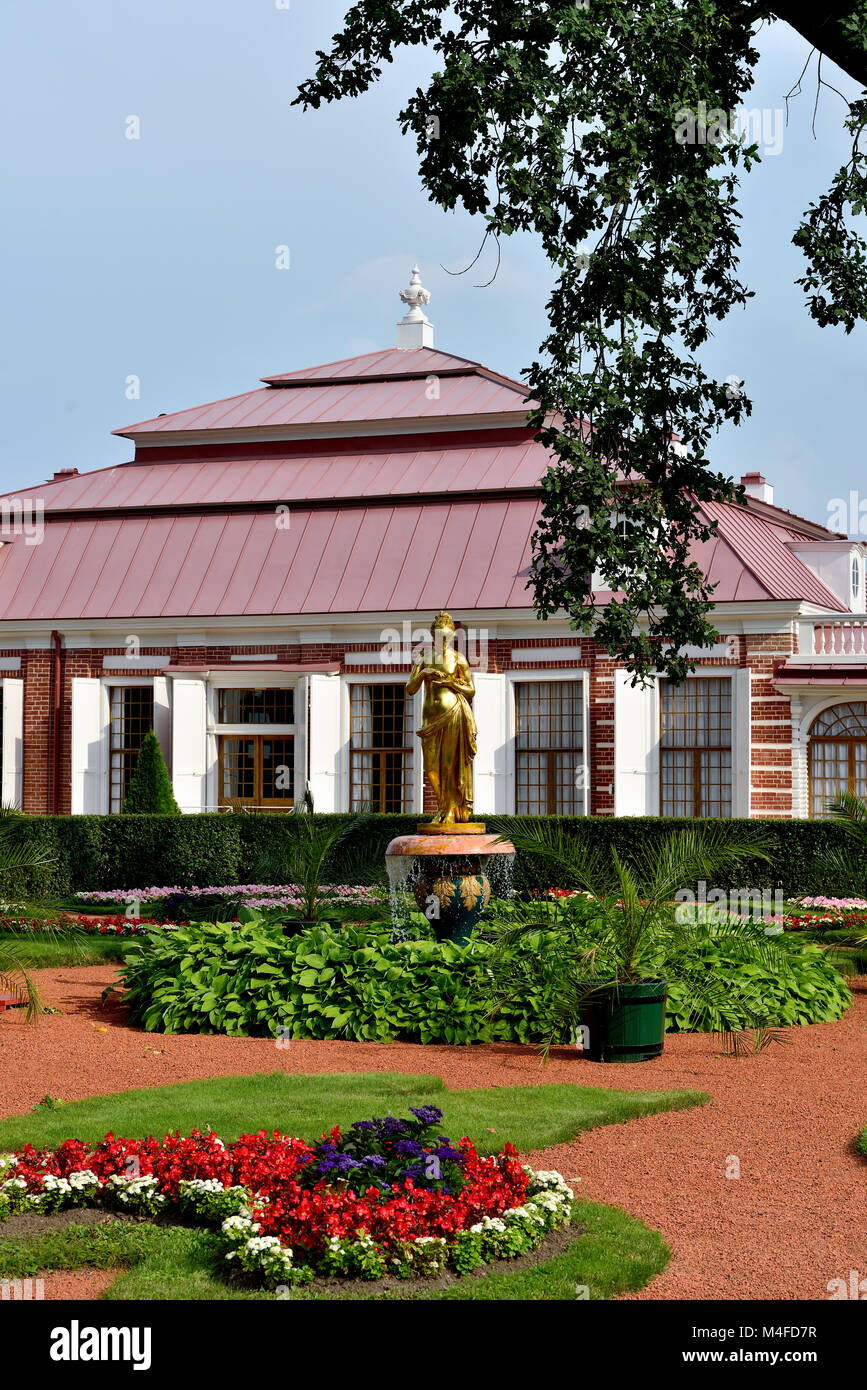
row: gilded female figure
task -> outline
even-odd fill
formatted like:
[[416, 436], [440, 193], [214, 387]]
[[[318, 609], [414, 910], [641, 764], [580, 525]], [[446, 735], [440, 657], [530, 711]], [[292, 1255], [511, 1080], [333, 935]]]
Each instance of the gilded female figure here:
[[425, 691], [422, 726], [417, 732], [422, 744], [424, 768], [437, 799], [438, 811], [431, 824], [448, 825], [471, 822], [473, 807], [473, 761], [477, 749], [475, 720], [468, 701], [474, 695], [474, 684], [467, 660], [454, 646], [455, 625], [449, 613], [442, 611], [433, 620], [431, 631], [434, 640], [432, 655], [424, 653], [417, 658], [407, 682], [407, 693], [413, 695], [424, 683]]

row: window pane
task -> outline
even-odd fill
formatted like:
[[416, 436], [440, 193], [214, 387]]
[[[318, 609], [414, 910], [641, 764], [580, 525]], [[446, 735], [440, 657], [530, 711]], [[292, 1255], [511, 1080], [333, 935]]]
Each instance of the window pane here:
[[110, 811], [119, 814], [129, 788], [130, 781], [144, 735], [153, 728], [153, 688], [112, 686], [110, 699], [111, 717], [110, 740]]
[[691, 678], [677, 688], [667, 682], [661, 683], [661, 743], [663, 747], [731, 747], [731, 678]]
[[583, 786], [583, 698], [581, 681], [516, 682], [516, 809], [518, 814], [582, 814], [584, 807]]
[[828, 803], [849, 789], [849, 741], [825, 741], [812, 738], [810, 746], [811, 772], [811, 813], [814, 818], [826, 817]]
[[218, 722], [222, 724], [294, 724], [294, 689], [287, 687], [265, 689], [220, 689], [218, 704]]
[[699, 758], [700, 784], [699, 814], [704, 817], [729, 817], [731, 813], [731, 750], [702, 751]]
[[670, 751], [663, 751], [661, 755], [662, 816], [692, 816], [694, 812], [694, 777], [692, 752]]
[[867, 738], [867, 702], [855, 701], [836, 705], [822, 712], [813, 723], [811, 731], [813, 734], [835, 737], [850, 735], [858, 735]]
[[350, 686], [351, 731], [350, 736], [350, 809], [397, 813], [409, 810], [412, 796], [413, 704], [402, 684], [353, 682]]
[[689, 678], [678, 688], [664, 681], [660, 688], [661, 727], [660, 736], [661, 814], [668, 816], [731, 816], [731, 678]]
[[294, 739], [290, 737], [271, 739], [261, 739], [262, 754], [261, 795], [263, 801], [277, 800], [291, 805], [294, 798]]
[[220, 741], [220, 798], [224, 803], [236, 800], [254, 801], [255, 793], [255, 741], [251, 739], [223, 737]]

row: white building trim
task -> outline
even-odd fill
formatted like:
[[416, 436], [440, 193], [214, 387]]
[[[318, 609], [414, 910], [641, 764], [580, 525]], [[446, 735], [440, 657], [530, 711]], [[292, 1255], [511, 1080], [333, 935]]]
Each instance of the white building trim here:
[[[338, 678], [341, 688], [339, 731], [339, 745], [336, 755], [337, 793], [340, 802], [334, 809], [346, 811], [350, 805], [350, 762], [351, 706], [350, 687], [354, 684], [405, 684], [405, 677], [399, 672], [384, 671], [371, 673], [353, 672], [345, 673]], [[424, 699], [423, 687], [413, 695], [413, 745], [410, 755], [410, 805], [408, 814], [421, 814], [423, 810], [424, 779], [421, 747], [416, 735], [421, 725]]]
[[505, 768], [505, 786], [503, 796], [498, 799], [498, 805], [505, 805], [505, 813], [515, 814], [517, 802], [516, 749], [517, 732], [516, 683], [567, 681], [582, 681], [583, 715], [582, 814], [589, 814], [591, 803], [591, 777], [589, 699], [590, 673], [588, 668], [576, 666], [572, 669], [523, 668], [519, 670], [509, 670], [504, 673], [506, 693], [506, 739], [504, 764]]
[[4, 806], [14, 806], [20, 809], [22, 801], [23, 757], [23, 718], [24, 680], [5, 676], [2, 680], [2, 784], [0, 788], [0, 797]]

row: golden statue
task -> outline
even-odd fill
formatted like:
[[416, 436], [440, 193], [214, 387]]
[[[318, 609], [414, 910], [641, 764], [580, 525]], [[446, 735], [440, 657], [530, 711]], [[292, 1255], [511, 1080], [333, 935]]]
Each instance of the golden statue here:
[[422, 744], [424, 768], [437, 800], [438, 811], [430, 825], [418, 829], [429, 829], [435, 826], [471, 828], [473, 805], [473, 760], [477, 752], [476, 723], [468, 701], [474, 695], [474, 684], [467, 659], [454, 646], [455, 625], [448, 612], [440, 611], [432, 622], [433, 651], [429, 658], [425, 652], [416, 659], [407, 683], [407, 693], [412, 696], [424, 683], [423, 723], [417, 734]]

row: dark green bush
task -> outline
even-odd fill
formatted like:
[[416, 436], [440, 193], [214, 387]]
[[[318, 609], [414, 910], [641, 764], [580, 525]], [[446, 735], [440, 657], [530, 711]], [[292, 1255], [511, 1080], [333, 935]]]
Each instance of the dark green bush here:
[[173, 793], [171, 783], [160, 745], [153, 730], [149, 730], [145, 735], [138, 753], [127, 794], [122, 807], [122, 814], [129, 815], [153, 814], [176, 815], [181, 814]]
[[851, 1003], [851, 991], [826, 951], [788, 936], [785, 942], [788, 960], [785, 974], [769, 964], [746, 963], [738, 957], [736, 946], [716, 943], [701, 946], [696, 953], [716, 979], [729, 982], [726, 1005], [719, 1007], [706, 1007], [697, 1021], [691, 1010], [694, 1002], [683, 980], [671, 981], [668, 986], [667, 1027], [669, 1031], [723, 1031], [748, 1028], [756, 1017], [765, 1017], [769, 1026], [790, 1026], [829, 1021], [839, 1018]]
[[[286, 845], [291, 828], [280, 813], [164, 816], [133, 816], [20, 817], [29, 834], [52, 847], [57, 860], [51, 870], [24, 882], [31, 895], [51, 896], [84, 890], [178, 885], [219, 886], [232, 883], [285, 881]], [[763, 830], [770, 839], [770, 862], [757, 861], [750, 870], [750, 884], [741, 883], [742, 874], [719, 875], [715, 887], [781, 888], [787, 897], [830, 890], [817, 865], [826, 849], [842, 843], [844, 831], [832, 822], [804, 820], [689, 821], [649, 818], [562, 818], [565, 826], [602, 850], [617, 847], [622, 855], [660, 843], [684, 824], [723, 826], [738, 840], [748, 828]], [[352, 866], [371, 843], [382, 857], [391, 838], [416, 831], [417, 816], [374, 815], [367, 817], [355, 845], [350, 835], [343, 857], [335, 856], [328, 864], [327, 882], [352, 882]], [[550, 886], [570, 887], [568, 883], [552, 885], [550, 869], [523, 854], [515, 867], [515, 887], [520, 891], [534, 891]], [[486, 816], [489, 831], [496, 832], [505, 818]], [[349, 823], [353, 816], [327, 816], [327, 820]]]
[[[559, 938], [546, 931], [526, 937], [514, 947], [512, 971], [522, 985], [492, 1017], [491, 943], [475, 939], [466, 947], [426, 940], [391, 943], [386, 931], [351, 927], [336, 931], [318, 926], [288, 940], [277, 930], [257, 925], [239, 928], [218, 924], [185, 928], [173, 933], [155, 932], [129, 948], [123, 972], [134, 1021], [151, 1031], [275, 1035], [285, 1038], [345, 1038], [356, 1040], [470, 1043], [497, 1040], [533, 1043], [551, 1031], [549, 1008], [559, 973], [570, 968]], [[708, 953], [707, 965], [720, 980], [731, 979], [731, 999], [759, 997], [769, 1026], [838, 1018], [851, 1001], [848, 989], [817, 948], [792, 944], [792, 984], [772, 970], [749, 967], [721, 951]], [[700, 1030], [739, 1026], [742, 1021], [733, 1002], [730, 1017], [695, 1017], [689, 1026]], [[674, 992], [669, 1028], [686, 1027], [682, 1001]]]

